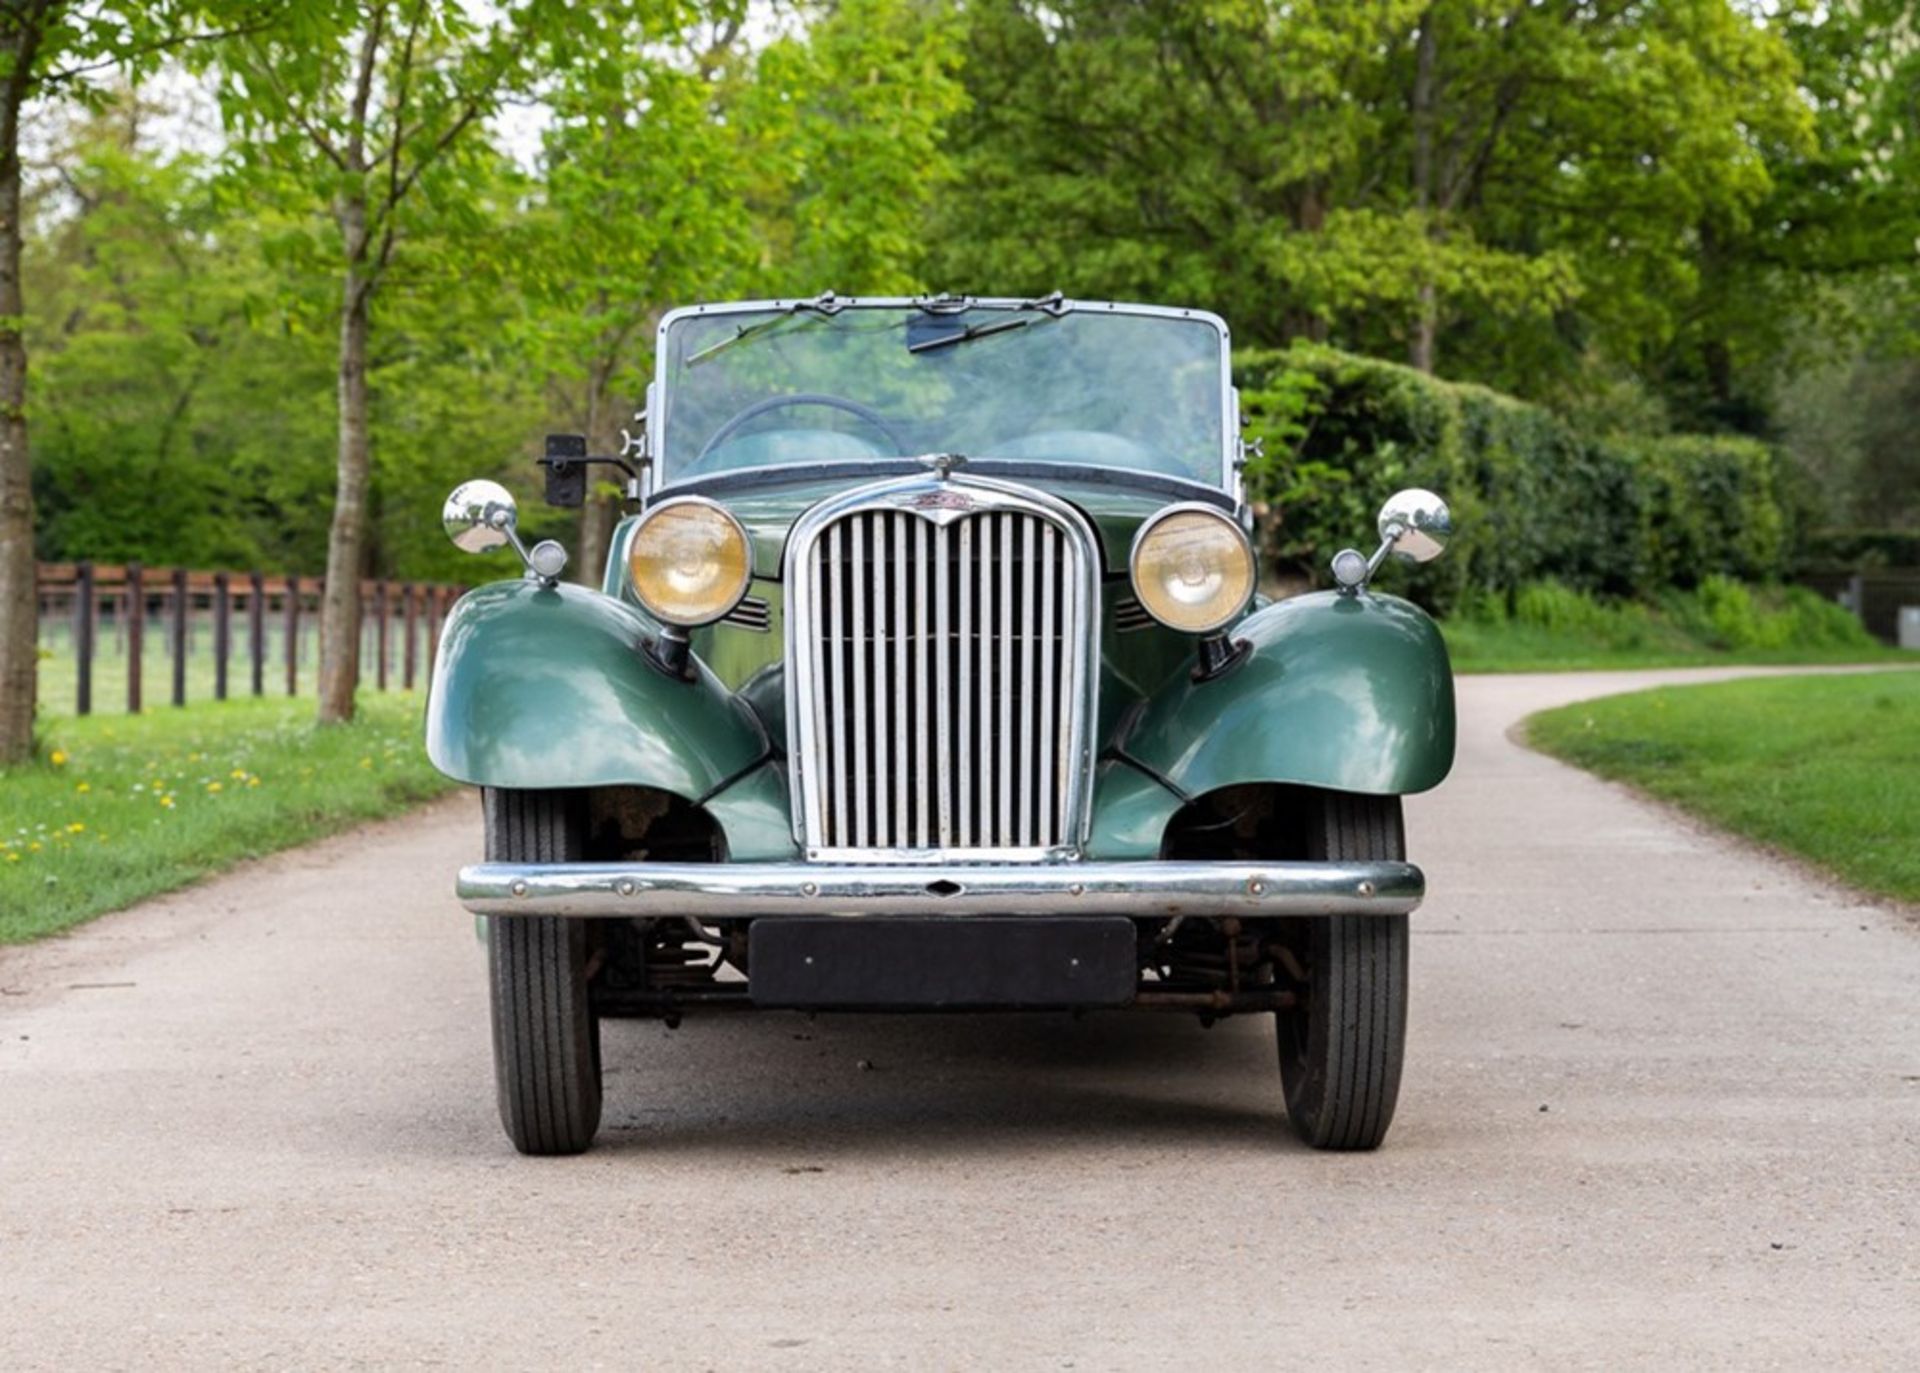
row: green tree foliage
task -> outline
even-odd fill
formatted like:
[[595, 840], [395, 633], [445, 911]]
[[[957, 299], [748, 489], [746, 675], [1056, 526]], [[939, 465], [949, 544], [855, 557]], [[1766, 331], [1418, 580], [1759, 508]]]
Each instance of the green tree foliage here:
[[257, 9], [220, 0], [155, 0], [151, 3], [74, 3], [70, 0], [10, 0], [0, 7], [0, 765], [20, 761], [30, 754], [36, 689], [37, 625], [33, 509], [27, 411], [28, 359], [24, 336], [27, 293], [21, 270], [24, 235], [21, 160], [23, 119], [68, 100], [85, 104], [99, 96], [89, 77], [106, 70], [133, 76], [153, 68], [164, 53], [198, 41], [241, 32], [261, 21]]
[[324, 344], [272, 307], [273, 276], [262, 252], [260, 225], [226, 215], [202, 161], [189, 155], [160, 160], [142, 137], [143, 120], [154, 112], [124, 96], [119, 106], [73, 126], [54, 149], [60, 176], [43, 184], [32, 212], [50, 227], [28, 247], [27, 268], [37, 287], [28, 315], [28, 340], [36, 361], [36, 494], [42, 550], [53, 557], [77, 550], [97, 559], [302, 568], [318, 566], [311, 513], [326, 497], [304, 455], [325, 451], [332, 427], [325, 398], [332, 378]]
[[[634, 15], [620, 37], [621, 59], [557, 71], [545, 93], [554, 118], [543, 136], [540, 175], [528, 189], [532, 208], [509, 229], [514, 251], [499, 263], [502, 284], [523, 294], [526, 307], [518, 334], [547, 380], [551, 410], [601, 454], [614, 452], [647, 385], [658, 319], [674, 303], [734, 296], [811, 296], [836, 284], [845, 293], [911, 290], [929, 201], [947, 179], [942, 130], [965, 96], [957, 78], [958, 40], [951, 17], [904, 0], [861, 0], [808, 12], [809, 26], [754, 49], [744, 40], [744, 6], [723, 1], [684, 9], [656, 23]], [[612, 527], [614, 486], [607, 481], [584, 513], [575, 575], [596, 581]]]
[[[221, 49], [221, 106], [235, 139], [229, 147], [233, 171], [247, 188], [308, 231], [293, 260], [309, 268], [297, 278], [303, 286], [330, 280], [338, 294], [337, 457], [321, 623], [319, 715], [323, 723], [351, 718], [358, 675], [360, 580], [368, 569], [369, 491], [372, 470], [370, 376], [375, 301], [387, 286], [404, 242], [479, 235], [487, 163], [484, 140], [472, 135], [508, 92], [531, 84], [539, 57], [553, 64], [577, 58], [577, 37], [619, 32], [556, 0], [525, 0], [481, 16], [450, 0], [331, 0], [286, 10], [277, 24]], [[453, 263], [420, 252], [403, 254], [444, 279]]]
[[[334, 401], [337, 339], [324, 302], [309, 302], [288, 262], [288, 222], [243, 199], [207, 158], [159, 152], [150, 132], [159, 112], [126, 96], [99, 115], [73, 124], [52, 150], [60, 174], [41, 183], [29, 213], [45, 230], [29, 241], [25, 269], [37, 287], [26, 322], [35, 364], [35, 487], [41, 556], [311, 573], [325, 565], [337, 418]], [[391, 575], [464, 580], [474, 569], [435, 532], [434, 515], [447, 487], [475, 472], [520, 467], [539, 430], [540, 399], [522, 378], [523, 358], [503, 337], [518, 311], [497, 295], [431, 277], [409, 278], [388, 297], [378, 346], [370, 355], [373, 470], [369, 528], [370, 567]], [[428, 240], [429, 251], [456, 251]]]
[[[32, 141], [44, 163], [12, 225], [24, 236], [24, 303], [0, 311], [0, 380], [24, 382], [31, 349], [41, 553], [463, 579], [477, 574], [435, 531], [438, 499], [461, 476], [501, 475], [530, 497], [540, 433], [575, 429], [609, 452], [643, 400], [660, 314], [689, 299], [938, 290], [1174, 300], [1219, 309], [1242, 339], [1241, 401], [1268, 445], [1254, 472], [1273, 557], [1308, 573], [1366, 530], [1383, 489], [1415, 477], [1447, 489], [1476, 535], [1428, 573], [1421, 593], [1443, 606], [1552, 579], [1608, 593], [1715, 575], [1774, 575], [1811, 514], [1804, 468], [1833, 499], [1821, 519], [1911, 519], [1919, 191], [1920, 36], [1912, 0], [1661, 0], [1277, 2], [1273, 0], [807, 0], [767, 10], [742, 0], [323, 1], [312, 5], [27, 3], [0, 9], [0, 71], [31, 113], [65, 90], [94, 111]], [[124, 88], [174, 52], [192, 53], [218, 91], [228, 143], [195, 156], [158, 141], [155, 116]], [[28, 528], [24, 417], [9, 390], [4, 460], [6, 528]], [[604, 498], [586, 512], [574, 568], [591, 576], [611, 519]], [[1667, 438], [1675, 427], [1778, 438], [1799, 469], [1742, 440]], [[500, 122], [508, 106], [538, 106], [533, 153]], [[529, 532], [565, 534], [567, 516], [526, 500]], [[1326, 342], [1415, 364], [1412, 371], [1328, 351]], [[347, 543], [320, 532], [331, 518], [358, 531]], [[1433, 370], [1482, 386], [1434, 386]]]
[[1699, 329], [1717, 245], [1745, 231], [1773, 191], [1770, 156], [1795, 156], [1809, 145], [1809, 120], [1786, 39], [1725, 0], [1674, 0], [1658, 5], [1490, 3], [1486, 0], [1365, 5], [1153, 0], [1135, 6], [993, 0], [974, 6], [967, 75], [974, 101], [958, 138], [970, 193], [945, 206], [936, 263], [960, 282], [999, 278], [1015, 289], [1182, 297], [1219, 307], [1259, 343], [1325, 338], [1539, 393], [1596, 347], [1643, 367]]

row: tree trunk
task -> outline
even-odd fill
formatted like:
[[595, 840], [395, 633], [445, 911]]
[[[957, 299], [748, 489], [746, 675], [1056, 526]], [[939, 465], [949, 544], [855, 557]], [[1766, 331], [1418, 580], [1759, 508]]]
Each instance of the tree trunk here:
[[31, 755], [37, 684], [37, 600], [31, 472], [25, 404], [28, 360], [21, 325], [25, 307], [20, 265], [22, 248], [19, 117], [38, 47], [43, 13], [30, 11], [9, 16], [0, 50], [7, 74], [0, 81], [0, 765], [23, 762]]
[[[601, 584], [614, 530], [622, 513], [621, 497], [595, 494], [596, 485], [614, 479], [618, 469], [588, 468], [588, 495], [582, 510], [576, 578], [583, 585], [596, 588]], [[612, 393], [612, 380], [619, 360], [610, 356], [590, 369], [586, 425], [589, 453], [600, 455], [618, 453], [622, 445], [622, 420], [628, 412]]]
[[1409, 344], [1409, 364], [1418, 371], [1429, 374], [1434, 372], [1436, 359], [1437, 305], [1435, 289], [1431, 282], [1422, 282], [1418, 288], [1414, 326]]
[[346, 248], [338, 364], [338, 443], [335, 500], [330, 529], [325, 586], [321, 609], [321, 657], [318, 693], [318, 719], [322, 724], [352, 720], [359, 666], [360, 584], [364, 562], [370, 458], [367, 375], [370, 282], [365, 275], [366, 224], [364, 202], [349, 201], [337, 208]]
[[[1434, 127], [1436, 116], [1436, 69], [1437, 53], [1436, 14], [1431, 6], [1420, 19], [1415, 56], [1415, 72], [1410, 101], [1413, 138], [1411, 176], [1414, 205], [1423, 215], [1422, 232], [1437, 242], [1441, 235], [1439, 225], [1429, 218], [1435, 205], [1434, 182]], [[1409, 344], [1409, 365], [1431, 375], [1435, 365], [1438, 305], [1434, 283], [1429, 279], [1419, 283]]]

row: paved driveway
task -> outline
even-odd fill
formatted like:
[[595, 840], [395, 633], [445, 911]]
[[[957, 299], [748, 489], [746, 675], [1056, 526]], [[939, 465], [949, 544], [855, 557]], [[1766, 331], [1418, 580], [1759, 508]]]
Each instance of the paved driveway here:
[[1275, 1368], [1311, 1360], [1325, 1366], [1920, 1365], [1920, 933], [1908, 915], [1855, 900], [1508, 742], [1510, 725], [1543, 706], [1696, 673], [1467, 679], [1459, 768], [1440, 793], [1410, 803], [1410, 842], [1434, 893], [1417, 920], [1410, 1065], [1394, 1133], [1376, 1156], [1314, 1156], [1284, 1128], [1269, 1024], [1152, 1018], [770, 1018], [608, 1026], [605, 1147], [577, 1161], [514, 1157], [493, 1119], [482, 965], [449, 878], [479, 847], [472, 798], [279, 858], [0, 961], [0, 1368], [404, 1364], [677, 1368]]

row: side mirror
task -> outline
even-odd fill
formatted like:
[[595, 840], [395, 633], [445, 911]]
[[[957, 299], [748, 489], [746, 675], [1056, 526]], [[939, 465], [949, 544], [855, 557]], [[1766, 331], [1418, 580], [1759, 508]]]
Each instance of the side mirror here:
[[1343, 595], [1358, 595], [1389, 555], [1408, 563], [1426, 563], [1442, 555], [1453, 532], [1450, 511], [1444, 500], [1429, 490], [1409, 487], [1394, 494], [1382, 507], [1376, 523], [1381, 543], [1371, 557], [1351, 548], [1340, 550], [1331, 561], [1332, 578]]
[[1443, 499], [1431, 491], [1409, 487], [1398, 492], [1383, 505], [1378, 518], [1378, 532], [1384, 544], [1390, 544], [1393, 556], [1405, 562], [1425, 563], [1441, 556], [1453, 532], [1449, 508]]
[[584, 435], [570, 434], [548, 434], [545, 443], [545, 455], [542, 461], [545, 471], [545, 500], [548, 505], [563, 508], [580, 508], [585, 502], [587, 442]]
[[512, 543], [516, 544], [517, 506], [512, 494], [498, 483], [487, 479], [474, 479], [460, 484], [448, 497], [443, 507], [443, 528], [455, 546], [468, 553], [482, 553]]

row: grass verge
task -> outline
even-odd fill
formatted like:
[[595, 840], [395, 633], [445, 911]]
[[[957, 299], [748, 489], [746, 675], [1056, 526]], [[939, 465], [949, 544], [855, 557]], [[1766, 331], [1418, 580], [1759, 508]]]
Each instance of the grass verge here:
[[419, 697], [362, 695], [355, 723], [322, 729], [313, 724], [311, 700], [252, 699], [155, 709], [141, 715], [54, 719], [47, 723], [42, 762], [0, 772], [0, 943], [18, 943], [57, 931], [232, 865], [408, 808], [452, 787], [428, 763], [419, 742]]
[[1914, 660], [1873, 640], [1848, 612], [1803, 588], [1756, 588], [1713, 576], [1691, 591], [1669, 591], [1653, 602], [1603, 600], [1550, 582], [1531, 583], [1509, 597], [1481, 597], [1441, 623], [1456, 670], [1467, 672], [1594, 670], [1730, 664], [1824, 664]]
[[1920, 901], [1920, 672], [1766, 679], [1660, 689], [1580, 703], [1535, 715], [1526, 724], [1527, 739], [1536, 748], [1604, 776], [1621, 780], [1746, 837], [1809, 860], [1858, 888], [1908, 901]]

